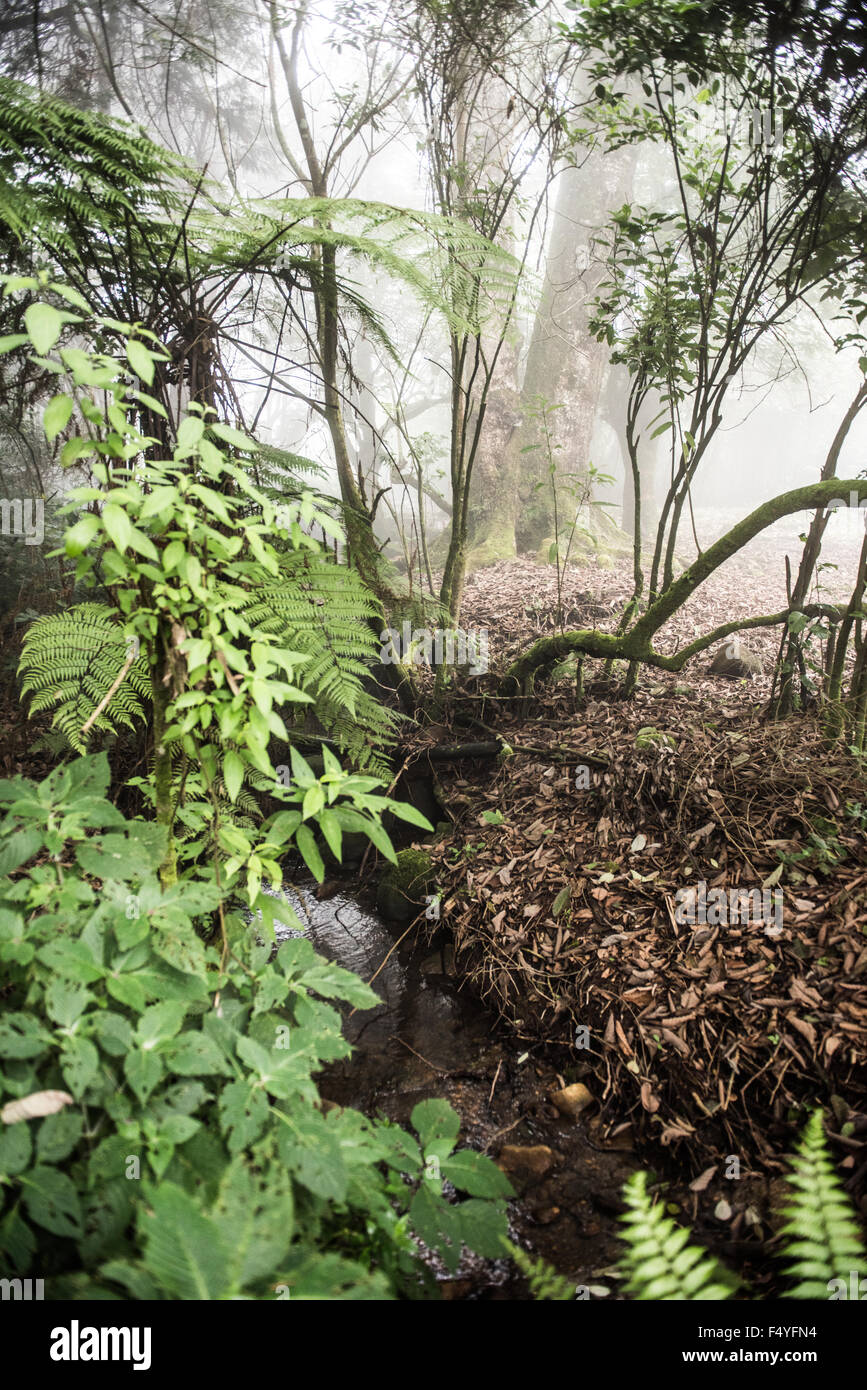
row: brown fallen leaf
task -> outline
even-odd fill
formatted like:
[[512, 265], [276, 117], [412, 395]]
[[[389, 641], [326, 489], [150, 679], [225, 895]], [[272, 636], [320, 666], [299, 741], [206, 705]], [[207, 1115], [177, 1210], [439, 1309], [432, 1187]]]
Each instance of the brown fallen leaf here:
[[6, 1104], [0, 1111], [0, 1120], [5, 1124], [13, 1124], [25, 1120], [47, 1116], [56, 1113], [73, 1102], [73, 1097], [66, 1092], [55, 1090], [47, 1090], [35, 1093]]
[[700, 1192], [705, 1190], [718, 1169], [718, 1165], [713, 1165], [702, 1172], [699, 1177], [689, 1184], [690, 1190], [694, 1192]]

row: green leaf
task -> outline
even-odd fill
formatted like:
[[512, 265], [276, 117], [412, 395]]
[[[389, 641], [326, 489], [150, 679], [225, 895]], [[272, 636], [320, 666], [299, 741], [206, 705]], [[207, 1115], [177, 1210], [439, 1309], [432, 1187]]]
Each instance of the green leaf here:
[[19, 1059], [31, 1058], [42, 1054], [48, 1046], [49, 1036], [39, 1022], [28, 1015], [17, 1013], [10, 1013], [4, 1018], [0, 1017], [0, 1057]]
[[433, 832], [434, 828], [426, 817], [415, 807], [408, 803], [398, 802], [391, 802], [389, 809], [393, 815], [428, 832]]
[[255, 452], [259, 447], [251, 437], [225, 424], [217, 422], [209, 426], [210, 432], [223, 441], [247, 452]]
[[293, 1125], [281, 1127], [279, 1142], [280, 1159], [292, 1172], [294, 1178], [311, 1192], [327, 1201], [342, 1202], [347, 1193], [348, 1177], [339, 1141], [324, 1119], [314, 1112], [302, 1119], [293, 1117]]
[[295, 837], [298, 848], [306, 865], [319, 883], [323, 882], [325, 874], [325, 866], [313, 835], [308, 827], [302, 825], [296, 830]]
[[66, 1044], [61, 1055], [61, 1063], [64, 1080], [75, 1097], [80, 1098], [97, 1075], [99, 1068], [99, 1055], [93, 1043], [87, 1038], [73, 1036]]
[[0, 1124], [0, 1175], [11, 1177], [25, 1170], [30, 1163], [32, 1148], [30, 1130], [26, 1123], [20, 1122], [12, 1125]]
[[43, 428], [48, 442], [52, 442], [67, 425], [72, 414], [74, 402], [69, 395], [59, 394], [54, 396], [46, 406], [43, 413]]
[[339, 822], [332, 811], [326, 808], [319, 813], [318, 824], [324, 838], [334, 857], [340, 862], [342, 857], [342, 830]]
[[459, 1214], [463, 1244], [485, 1259], [502, 1258], [507, 1248], [508, 1236], [508, 1222], [506, 1208], [503, 1204], [475, 1199], [460, 1203], [457, 1209]]
[[442, 1163], [442, 1175], [459, 1190], [480, 1198], [514, 1197], [514, 1190], [505, 1175], [489, 1157], [465, 1148], [453, 1154]]
[[145, 1010], [138, 1024], [135, 1043], [145, 1052], [154, 1050], [158, 1045], [175, 1037], [180, 1029], [187, 1011], [186, 1003], [179, 1001], [170, 1001], [157, 1004]]
[[26, 329], [37, 352], [44, 355], [52, 348], [59, 338], [66, 317], [53, 307], [45, 303], [40, 302], [29, 305], [24, 316]]
[[119, 552], [123, 554], [130, 545], [132, 534], [132, 525], [125, 511], [115, 503], [106, 503], [102, 512], [102, 520], [107, 533]]
[[130, 339], [127, 343], [126, 351], [128, 360], [134, 372], [149, 385], [153, 385], [154, 375], [154, 360], [153, 355], [147, 347], [140, 341], [136, 339]]
[[245, 765], [240, 755], [231, 749], [225, 755], [223, 761], [223, 777], [228, 795], [232, 804], [236, 801], [244, 780], [245, 770]]
[[100, 528], [100, 520], [98, 516], [88, 512], [79, 519], [66, 533], [64, 539], [65, 550], [67, 555], [74, 558], [84, 552]]
[[0, 355], [13, 350], [22, 345], [29, 342], [28, 334], [12, 334], [8, 335], [0, 336]]
[[35, 828], [25, 827], [0, 839], [0, 875], [5, 876], [32, 858], [42, 848], [43, 838], [41, 832]]
[[462, 1242], [462, 1229], [459, 1208], [452, 1206], [434, 1192], [430, 1184], [423, 1183], [414, 1195], [410, 1207], [410, 1218], [416, 1232], [426, 1245], [439, 1255], [449, 1272], [454, 1273], [460, 1262]]
[[34, 1222], [55, 1235], [77, 1239], [82, 1235], [82, 1216], [79, 1198], [75, 1186], [69, 1177], [52, 1167], [40, 1165], [31, 1169], [23, 1180], [23, 1201], [29, 1215]]
[[460, 1117], [446, 1100], [433, 1098], [416, 1104], [411, 1114], [411, 1124], [418, 1134], [422, 1149], [426, 1149], [433, 1140], [448, 1139], [454, 1143], [457, 1139], [460, 1129]]
[[81, 1138], [83, 1127], [82, 1113], [68, 1107], [43, 1119], [37, 1131], [37, 1156], [40, 1161], [51, 1164], [56, 1164], [67, 1158]]
[[173, 1045], [169, 1056], [170, 1066], [178, 1074], [184, 1076], [218, 1074], [231, 1076], [233, 1072], [228, 1060], [215, 1041], [207, 1034], [200, 1032], [186, 1032]]
[[254, 1089], [247, 1081], [238, 1081], [227, 1084], [221, 1093], [219, 1105], [221, 1125], [227, 1134], [230, 1153], [235, 1154], [251, 1145], [259, 1135], [266, 1122], [268, 1113], [268, 1101], [263, 1089]]
[[142, 1219], [145, 1248], [144, 1263], [159, 1287], [180, 1300], [217, 1300], [229, 1291], [230, 1253], [222, 1241], [216, 1223], [203, 1214], [195, 1200], [175, 1184], [163, 1181], [150, 1197], [150, 1210]]
[[188, 415], [181, 422], [177, 436], [176, 454], [180, 456], [187, 455], [195, 450], [204, 432], [204, 423], [200, 416], [194, 415]]
[[163, 1063], [161, 1057], [153, 1052], [131, 1051], [125, 1059], [124, 1070], [129, 1083], [142, 1105], [146, 1103], [149, 1096], [161, 1079], [163, 1072]]

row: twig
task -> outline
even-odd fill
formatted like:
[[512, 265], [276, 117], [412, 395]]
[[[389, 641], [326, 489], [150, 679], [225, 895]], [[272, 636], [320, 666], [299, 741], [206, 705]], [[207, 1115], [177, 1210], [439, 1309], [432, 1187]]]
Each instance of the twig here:
[[436, 1072], [442, 1075], [449, 1075], [450, 1073], [448, 1069], [437, 1066], [424, 1057], [397, 1035], [390, 1035], [391, 1039], [398, 1042], [426, 1065]]
[[134, 648], [128, 656], [117, 677], [103, 698], [82, 727], [80, 732], [82, 736], [88, 733], [94, 723], [107, 706], [125, 678], [137, 658], [137, 653]]

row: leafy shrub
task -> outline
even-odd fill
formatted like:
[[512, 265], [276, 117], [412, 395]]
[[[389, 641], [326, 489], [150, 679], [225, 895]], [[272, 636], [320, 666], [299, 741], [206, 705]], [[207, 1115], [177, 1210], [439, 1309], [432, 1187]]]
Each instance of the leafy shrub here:
[[[314, 1076], [324, 1064], [349, 1054], [334, 1000], [365, 1009], [380, 1001], [359, 978], [320, 957], [303, 937], [285, 941], [275, 953], [243, 911], [231, 910], [211, 871], [164, 888], [158, 878], [166, 831], [150, 822], [125, 819], [105, 797], [110, 773], [102, 754], [79, 759], [37, 783], [20, 778], [0, 783], [0, 870], [8, 876], [0, 898], [0, 949], [5, 985], [0, 1030], [0, 1264], [22, 1275], [35, 1268], [51, 1298], [387, 1298], [419, 1288], [418, 1238], [455, 1270], [464, 1244], [492, 1258], [503, 1253], [508, 1182], [488, 1157], [455, 1148], [460, 1119], [444, 1101], [425, 1101], [412, 1112], [416, 1135], [320, 1101]], [[213, 915], [223, 914], [225, 946], [208, 944]], [[450, 1202], [442, 1192], [445, 1180], [463, 1196]]]
[[[466, 1244], [485, 1256], [502, 1254], [509, 1183], [489, 1159], [456, 1146], [460, 1120], [446, 1103], [431, 1099], [413, 1111], [415, 1134], [321, 1102], [314, 1076], [349, 1050], [333, 1000], [371, 1008], [379, 999], [359, 978], [322, 958], [299, 936], [273, 949], [273, 921], [297, 924], [288, 906], [262, 885], [281, 886], [283, 858], [295, 846], [317, 878], [325, 873], [315, 829], [340, 859], [343, 831], [365, 832], [389, 860], [397, 858], [380, 819], [385, 809], [427, 829], [424, 816], [378, 793], [378, 778], [346, 773], [327, 747], [321, 776], [291, 747], [291, 784], [278, 782], [268, 743], [288, 736], [280, 708], [317, 702], [295, 676], [317, 653], [313, 634], [302, 653], [246, 609], [249, 595], [278, 580], [285, 554], [320, 551], [304, 525], [336, 526], [305, 492], [280, 517], [228, 451], [251, 451], [252, 441], [193, 403], [169, 445], [139, 432], [137, 404], [163, 409], [129, 380], [150, 384], [163, 350], [142, 330], [112, 322], [113, 331], [127, 332], [126, 361], [59, 344], [69, 323], [83, 337], [91, 324], [81, 295], [41, 278], [6, 278], [4, 293], [44, 294], [24, 310], [24, 333], [4, 339], [0, 351], [32, 347], [41, 365], [69, 385], [46, 405], [43, 428], [54, 439], [78, 414], [86, 425], [63, 445], [62, 462], [91, 457], [94, 486], [77, 490], [72, 507], [81, 513], [64, 539], [79, 582], [108, 594], [111, 604], [87, 607], [90, 635], [102, 627], [110, 651], [82, 696], [74, 675], [76, 622], [34, 628], [25, 665], [44, 705], [50, 693], [39, 664], [60, 673], [60, 724], [81, 746], [100, 720], [147, 718], [143, 695], [150, 693], [151, 770], [142, 783], [155, 818], [127, 820], [107, 798], [111, 770], [104, 752], [60, 766], [39, 784], [20, 777], [0, 784], [0, 875], [0, 957], [4, 968], [0, 1044], [0, 1260], [20, 1275], [36, 1267], [52, 1298], [379, 1298], [419, 1289], [419, 1240], [454, 1271]], [[281, 807], [256, 827], [238, 808], [254, 776]], [[201, 854], [177, 853], [188, 780], [196, 807], [184, 830], [199, 835]], [[84, 313], [73, 313], [44, 301], [53, 294]]]

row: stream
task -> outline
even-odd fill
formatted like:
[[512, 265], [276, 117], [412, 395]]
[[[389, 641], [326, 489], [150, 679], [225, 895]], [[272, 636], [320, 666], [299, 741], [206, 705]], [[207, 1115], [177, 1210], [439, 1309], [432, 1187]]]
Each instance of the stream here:
[[[450, 946], [431, 951], [417, 926], [396, 946], [402, 927], [389, 928], [364, 901], [355, 884], [332, 880], [321, 887], [296, 877], [282, 887], [317, 952], [370, 981], [382, 1002], [379, 1008], [357, 1013], [344, 1006], [345, 1035], [354, 1048], [352, 1057], [329, 1066], [319, 1077], [323, 1098], [372, 1114], [379, 1113], [408, 1128], [411, 1111], [420, 1100], [444, 1096], [462, 1118], [461, 1143], [488, 1153], [505, 1167], [518, 1195], [510, 1204], [511, 1238], [530, 1254], [541, 1256], [580, 1290], [579, 1298], [617, 1298], [613, 1273], [620, 1247], [617, 1235], [620, 1187], [638, 1163], [628, 1148], [603, 1147], [593, 1136], [595, 1107], [576, 1120], [563, 1119], [548, 1097], [564, 1083], [539, 1049], [523, 1050], [454, 976]], [[510, 1260], [491, 1261], [467, 1254], [454, 1277], [434, 1267], [444, 1297], [453, 1300], [528, 1298], [525, 1282]], [[283, 928], [277, 939], [296, 934]]]

